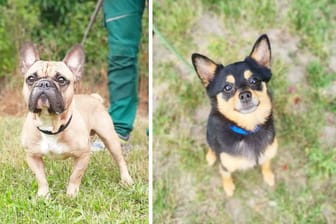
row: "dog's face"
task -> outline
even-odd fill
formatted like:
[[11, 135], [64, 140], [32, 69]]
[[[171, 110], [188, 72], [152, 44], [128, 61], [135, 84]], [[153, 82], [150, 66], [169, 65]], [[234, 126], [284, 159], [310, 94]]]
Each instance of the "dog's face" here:
[[272, 108], [271, 99], [267, 89], [266, 83], [270, 80], [272, 74], [270, 69], [271, 55], [271, 50], [269, 41], [266, 35], [262, 35], [256, 42], [253, 47], [251, 54], [243, 61], [235, 63], [225, 66], [217, 64], [210, 59], [200, 54], [193, 54], [192, 59], [195, 69], [204, 86], [206, 87], [207, 93], [211, 100], [212, 106], [228, 119], [240, 126], [248, 130], [254, 130], [260, 124], [264, 123], [270, 115]]
[[83, 68], [85, 55], [84, 57], [84, 49], [79, 45], [74, 46], [67, 54], [63, 61], [44, 61], [39, 59], [39, 55], [36, 49], [32, 43], [27, 43], [20, 49], [20, 62], [21, 70], [24, 76], [23, 94], [30, 111], [34, 113], [41, 113], [42, 110], [46, 111], [50, 114], [61, 114], [68, 108], [72, 100], [74, 93], [74, 84], [80, 79]]

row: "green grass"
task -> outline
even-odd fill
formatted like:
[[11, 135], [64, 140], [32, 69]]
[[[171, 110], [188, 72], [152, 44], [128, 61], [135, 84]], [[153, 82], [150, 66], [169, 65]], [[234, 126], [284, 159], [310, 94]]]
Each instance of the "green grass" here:
[[[276, 179], [276, 187], [270, 188], [263, 183], [259, 168], [233, 174], [237, 190], [232, 198], [225, 197], [217, 167], [207, 167], [205, 157], [207, 147], [205, 137], [207, 117], [210, 107], [206, 94], [195, 72], [180, 69], [184, 63], [177, 60], [173, 53], [167, 51], [158, 37], [155, 51], [165, 53], [165, 59], [154, 58], [154, 89], [155, 101], [153, 126], [154, 136], [153, 150], [154, 158], [154, 223], [336, 223], [336, 150], [336, 144], [329, 142], [323, 131], [326, 127], [335, 127], [336, 114], [335, 97], [329, 90], [336, 77], [335, 72], [329, 66], [330, 57], [335, 55], [335, 51], [330, 47], [335, 41], [336, 33], [333, 29], [333, 12], [336, 8], [335, 2], [326, 0], [317, 2], [307, 1], [216, 1], [218, 0], [196, 2], [188, 0], [176, 2], [170, 0], [154, 2], [154, 24], [188, 62], [192, 52], [199, 52], [208, 56], [215, 61], [226, 64], [241, 60], [249, 53], [256, 38], [263, 33], [270, 33], [273, 57], [272, 65], [273, 77], [269, 84], [273, 94], [275, 119], [279, 148], [278, 154], [273, 163]], [[293, 73], [292, 68], [299, 67], [302, 74]], [[296, 82], [289, 78], [300, 75], [302, 77]]]
[[300, 34], [302, 34], [302, 44], [308, 49], [312, 51], [317, 55], [322, 56], [326, 56], [328, 52], [328, 46], [325, 46], [325, 40], [335, 38], [335, 34], [331, 31], [332, 27], [331, 22], [334, 18], [333, 10], [335, 10], [336, 5], [335, 1], [329, 0], [318, 1], [318, 2], [311, 0], [295, 0], [291, 5], [289, 13], [289, 17], [291, 21], [290, 25], [294, 26], [294, 29]]
[[25, 154], [20, 144], [20, 134], [23, 118], [11, 117], [0, 117], [0, 149], [1, 153], [0, 166], [0, 217], [1, 223], [144, 223], [148, 222], [148, 146], [146, 134], [147, 122], [145, 118], [138, 117], [131, 140], [133, 148], [126, 157], [131, 175], [136, 183], [132, 186], [126, 187], [119, 183], [120, 178], [118, 168], [107, 151], [102, 151], [92, 154], [90, 164], [83, 178], [78, 196], [74, 199], [67, 198], [65, 190], [72, 167], [71, 160], [59, 161], [45, 160], [51, 194], [51, 199], [46, 200], [36, 197], [37, 185], [34, 175], [25, 163]]

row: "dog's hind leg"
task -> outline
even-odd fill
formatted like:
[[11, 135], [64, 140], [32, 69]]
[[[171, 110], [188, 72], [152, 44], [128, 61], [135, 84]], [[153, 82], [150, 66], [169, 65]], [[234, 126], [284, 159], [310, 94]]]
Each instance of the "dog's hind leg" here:
[[[105, 145], [117, 163], [119, 167], [122, 182], [129, 185], [133, 184], [133, 180], [129, 174], [126, 162], [123, 157], [119, 138], [116, 133], [111, 119], [109, 115], [106, 111], [100, 111], [94, 116], [98, 119], [95, 120], [93, 129], [96, 133], [103, 141]], [[111, 122], [106, 122], [108, 120]]]

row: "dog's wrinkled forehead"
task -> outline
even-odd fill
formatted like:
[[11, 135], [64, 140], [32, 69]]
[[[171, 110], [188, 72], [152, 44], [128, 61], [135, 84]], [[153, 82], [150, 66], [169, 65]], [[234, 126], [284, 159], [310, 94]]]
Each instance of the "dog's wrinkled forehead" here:
[[34, 74], [35, 74], [39, 77], [54, 77], [57, 75], [61, 75], [68, 79], [69, 80], [74, 80], [74, 75], [65, 63], [60, 61], [45, 61], [42, 60], [35, 62], [29, 69], [25, 75], [28, 76]]

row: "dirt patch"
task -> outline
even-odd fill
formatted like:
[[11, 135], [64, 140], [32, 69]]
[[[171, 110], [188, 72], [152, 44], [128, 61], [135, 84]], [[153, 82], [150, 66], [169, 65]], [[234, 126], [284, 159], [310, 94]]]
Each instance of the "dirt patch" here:
[[192, 40], [195, 44], [196, 45], [199, 52], [201, 52], [205, 53], [209, 50], [207, 48], [209, 43], [209, 39], [213, 38], [215, 36], [224, 37], [222, 38], [229, 36], [229, 33], [224, 32], [228, 29], [225, 29], [224, 25], [219, 18], [219, 17], [208, 12], [204, 12], [195, 22], [192, 28], [191, 29], [192, 36]]
[[336, 133], [336, 126], [335, 128], [336, 122], [336, 117], [333, 113], [327, 112], [325, 115], [325, 119], [327, 124], [321, 129], [320, 134], [320, 143], [322, 144], [328, 148], [336, 147], [336, 137], [335, 139]]
[[325, 203], [322, 207], [322, 212], [327, 222], [327, 224], [332, 224], [336, 222], [336, 212], [335, 208], [331, 205], [327, 203]]
[[8, 115], [13, 116], [23, 116], [26, 112], [26, 106], [22, 97], [22, 95], [21, 90], [11, 90], [5, 89], [0, 95], [0, 116], [4, 116]]
[[243, 205], [241, 199], [231, 198], [226, 202], [225, 207], [226, 209], [230, 215], [231, 219], [233, 223], [247, 223], [247, 218], [244, 211], [245, 209]]
[[293, 57], [299, 49], [300, 38], [297, 36], [292, 35], [285, 29], [272, 29], [268, 31], [267, 32], [267, 33], [271, 41], [272, 50], [272, 54], [277, 56], [276, 57], [276, 58], [281, 60], [285, 63], [288, 64], [292, 64], [293, 62]]

